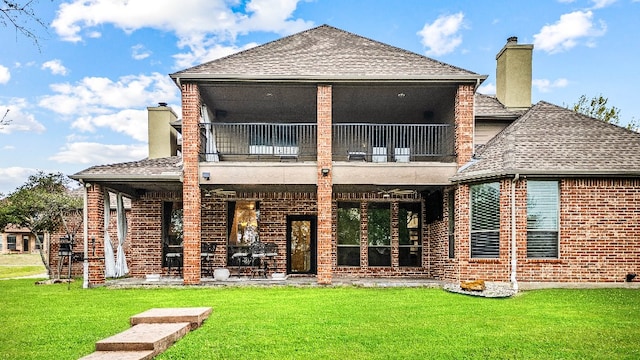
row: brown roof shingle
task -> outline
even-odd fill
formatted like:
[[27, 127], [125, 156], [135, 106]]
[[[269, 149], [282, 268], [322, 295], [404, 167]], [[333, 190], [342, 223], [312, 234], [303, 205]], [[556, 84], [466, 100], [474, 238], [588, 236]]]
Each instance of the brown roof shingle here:
[[471, 162], [461, 168], [453, 180], [462, 181], [519, 174], [523, 175], [556, 176], [604, 176], [608, 175], [623, 176], [640, 176], [640, 134], [575, 112], [562, 107], [541, 101], [490, 141], [479, 151]]
[[278, 40], [171, 74], [173, 79], [184, 78], [196, 79], [209, 78], [284, 78], [289, 79], [376, 78], [385, 79], [420, 78], [451, 79], [462, 78], [466, 80], [482, 79], [486, 77], [412, 52], [363, 37], [327, 25], [323, 25]]

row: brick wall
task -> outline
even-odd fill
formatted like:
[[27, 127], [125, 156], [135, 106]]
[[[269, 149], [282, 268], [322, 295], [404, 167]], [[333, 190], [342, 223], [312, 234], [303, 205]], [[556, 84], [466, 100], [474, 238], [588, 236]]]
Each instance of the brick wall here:
[[[518, 233], [518, 277], [519, 281], [552, 282], [623, 282], [627, 273], [640, 273], [640, 179], [565, 179], [560, 182], [560, 257], [556, 260], [526, 260], [526, 232]], [[520, 201], [520, 206], [526, 207], [526, 203]]]
[[[317, 280], [319, 284], [330, 284], [332, 280], [332, 206], [331, 202], [333, 189], [332, 184], [332, 89], [330, 85], [318, 85], [317, 90], [317, 210], [318, 214], [317, 227]], [[327, 175], [322, 174], [322, 169], [330, 169]]]
[[[559, 259], [527, 259], [527, 211], [526, 178], [516, 182], [515, 197], [516, 210], [517, 278], [519, 282], [623, 282], [627, 273], [640, 273], [640, 229], [638, 218], [640, 211], [640, 179], [564, 179], [560, 181], [560, 236]], [[511, 267], [511, 179], [501, 180], [500, 193], [501, 210], [500, 219], [500, 255], [498, 259], [471, 259], [469, 245], [469, 185], [460, 185], [457, 190], [456, 223], [456, 258], [459, 268], [456, 273], [455, 266], [448, 269], [441, 258], [446, 256], [445, 237], [436, 237], [438, 245], [434, 251], [434, 276], [453, 281], [483, 279], [489, 281], [510, 281]]]
[[[430, 254], [429, 268], [432, 275], [435, 279], [453, 281], [457, 278], [457, 258], [449, 259], [449, 236], [448, 219], [449, 215], [448, 200], [448, 196], [456, 196], [455, 187], [444, 192], [443, 201], [443, 217], [441, 221], [437, 221], [428, 225], [428, 234]], [[455, 256], [458, 257], [458, 251], [455, 251]]]
[[199, 284], [201, 275], [200, 266], [201, 203], [201, 195], [199, 183], [199, 165], [200, 141], [199, 125], [200, 119], [201, 101], [198, 85], [191, 83], [184, 83], [182, 87], [182, 128], [183, 144], [182, 148], [183, 166], [183, 262], [184, 266], [183, 279], [185, 284]]
[[457, 156], [456, 162], [458, 166], [462, 166], [470, 160], [474, 152], [473, 134], [474, 132], [474, 85], [459, 85], [455, 97], [455, 152]]

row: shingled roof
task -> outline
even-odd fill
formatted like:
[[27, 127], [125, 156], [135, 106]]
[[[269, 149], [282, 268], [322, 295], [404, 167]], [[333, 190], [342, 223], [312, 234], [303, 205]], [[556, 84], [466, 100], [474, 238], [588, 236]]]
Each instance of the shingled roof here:
[[497, 100], [495, 96], [480, 94], [482, 93], [475, 93], [475, 117], [478, 118], [503, 119], [515, 119], [522, 115], [526, 111], [520, 110], [510, 110]]
[[170, 157], [153, 159], [145, 159], [138, 161], [114, 164], [94, 166], [79, 172], [69, 177], [78, 180], [82, 179], [87, 181], [106, 180], [145, 180], [152, 180], [163, 181], [161, 180], [179, 181], [182, 174], [182, 159], [179, 155]]
[[490, 141], [479, 151], [471, 162], [460, 168], [453, 181], [467, 181], [508, 176], [517, 174], [535, 176], [640, 176], [640, 134], [575, 112], [571, 110], [541, 101]]
[[210, 79], [316, 79], [347, 79], [428, 80], [471, 81], [484, 80], [486, 76], [443, 63], [416, 53], [392, 46], [326, 25], [322, 25], [281, 39], [175, 73], [170, 75], [174, 80], [187, 79], [197, 80]]

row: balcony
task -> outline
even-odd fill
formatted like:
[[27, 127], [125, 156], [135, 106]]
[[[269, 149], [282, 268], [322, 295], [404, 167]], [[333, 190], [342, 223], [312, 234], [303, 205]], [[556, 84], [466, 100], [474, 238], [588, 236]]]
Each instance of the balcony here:
[[[334, 161], [364, 162], [379, 163], [394, 162], [398, 163], [444, 161], [453, 161], [453, 126], [446, 124], [345, 124], [332, 125], [333, 139], [332, 144]], [[204, 151], [201, 155], [201, 162], [233, 161], [252, 162], [277, 161], [282, 162], [317, 161], [317, 125], [312, 123], [201, 123], [201, 134]]]

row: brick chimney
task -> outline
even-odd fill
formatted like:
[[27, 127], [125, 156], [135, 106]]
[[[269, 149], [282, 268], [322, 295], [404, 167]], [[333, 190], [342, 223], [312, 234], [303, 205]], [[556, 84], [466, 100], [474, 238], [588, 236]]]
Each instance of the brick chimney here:
[[173, 110], [164, 103], [159, 103], [158, 107], [147, 107], [148, 113], [148, 144], [149, 152], [148, 157], [151, 159], [168, 157], [177, 155], [178, 145], [178, 132], [170, 124], [177, 120], [177, 116]]
[[527, 109], [531, 107], [532, 67], [532, 56], [533, 44], [518, 44], [518, 37], [509, 37], [505, 45], [496, 56], [497, 63], [496, 78], [496, 95], [498, 100], [507, 107], [514, 110], [523, 109]]

